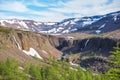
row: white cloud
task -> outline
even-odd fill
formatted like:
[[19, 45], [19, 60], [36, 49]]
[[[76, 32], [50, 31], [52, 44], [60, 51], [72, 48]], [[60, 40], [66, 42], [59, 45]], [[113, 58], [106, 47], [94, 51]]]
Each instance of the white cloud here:
[[[108, 2], [108, 0], [72, 0], [65, 2], [59, 1], [56, 3], [55, 4], [51, 3], [47, 4], [43, 4], [42, 2], [38, 2], [37, 0], [33, 0], [33, 1], [24, 3], [22, 2], [15, 1], [9, 2], [6, 1], [5, 3], [1, 4], [0, 5], [0, 10], [12, 11], [20, 13], [18, 12], [21, 12], [29, 15], [25, 16], [23, 15], [25, 14], [21, 14], [24, 16], [17, 16], [13, 14], [14, 15], [8, 15], [7, 13], [3, 14], [0, 14], [1, 18], [13, 18], [11, 17], [15, 18], [30, 19], [42, 21], [50, 21], [48, 22], [55, 21], [60, 21], [65, 18], [72, 17], [79, 17], [83, 16], [100, 15], [105, 14], [107, 13], [116, 11], [120, 10], [120, 1], [118, 0], [113, 0], [113, 2], [109, 4], [106, 5], [106, 2]], [[46, 10], [41, 11], [33, 10], [29, 8], [28, 9], [28, 5], [32, 5], [40, 7], [44, 7], [53, 6], [48, 8], [49, 9], [48, 11]], [[66, 14], [75, 14], [73, 15], [64, 15]]]
[[36, 15], [38, 16], [33, 18], [36, 20], [45, 21], [45, 22], [49, 21], [50, 22], [54, 22], [61, 21], [63, 19], [68, 18], [68, 16], [66, 16], [61, 13], [48, 11], [40, 11], [42, 12], [36, 11], [30, 11], [29, 13]]
[[22, 2], [18, 2], [16, 1], [14, 2], [6, 2], [0, 5], [0, 10], [2, 10], [13, 11], [18, 12], [24, 12], [28, 10], [28, 9]]
[[[64, 7], [60, 8], [50, 8], [50, 10], [59, 11], [59, 12], [68, 13], [74, 13], [72, 12], [77, 13], [79, 13], [81, 10], [86, 9], [89, 7], [85, 7], [88, 5], [93, 5], [91, 6], [99, 5], [106, 2], [106, 0], [100, 0], [102, 1], [96, 0], [90, 0], [92, 1], [84, 0], [72, 0], [64, 4]], [[90, 9], [91, 8], [89, 8], [89, 9]]]
[[120, 9], [120, 1], [118, 0], [113, 0], [113, 2], [111, 4], [102, 6], [100, 9], [97, 10], [99, 10], [98, 13], [99, 14], [104, 14], [116, 11], [119, 11]]
[[[108, 2], [108, 0], [99, 0], [101, 1], [97, 0], [88, 0], [90, 1], [86, 0], [72, 0], [64, 4], [64, 7], [56, 8], [48, 8], [51, 10], [56, 11], [62, 13], [76, 13], [78, 16], [74, 15], [77, 17], [79, 17], [80, 14], [81, 15], [86, 16], [95, 15], [99, 15], [108, 13], [113, 11], [117, 11], [120, 10], [120, 5], [119, 7], [120, 1], [118, 0], [113, 0], [113, 2], [112, 3], [107, 5], [106, 2]], [[74, 17], [73, 15], [72, 17]]]
[[[43, 22], [55, 22], [60, 21], [66, 18], [68, 18], [68, 17], [63, 15], [63, 14], [53, 12], [49, 12], [48, 10], [48, 12], [46, 11], [44, 12], [37, 12], [33, 13], [33, 15], [23, 16], [19, 16], [13, 15], [15, 16], [11, 15], [2, 13], [0, 13], [0, 19], [11, 19], [15, 18], [20, 19], [25, 19], [32, 20], [30, 19]], [[36, 15], [34, 15], [34, 14], [35, 14]], [[57, 15], [57, 16], [56, 17], [56, 15]]]

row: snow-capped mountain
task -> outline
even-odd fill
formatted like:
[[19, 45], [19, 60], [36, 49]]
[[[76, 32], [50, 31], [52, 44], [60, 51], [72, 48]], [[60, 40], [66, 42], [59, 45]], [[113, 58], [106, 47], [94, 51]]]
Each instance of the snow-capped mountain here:
[[47, 32], [49, 33], [53, 33], [51, 32], [56, 33], [68, 33], [78, 31], [78, 30], [83, 28], [89, 25], [90, 25], [95, 22], [102, 18], [102, 16], [91, 16], [93, 17], [88, 17], [76, 18], [72, 18], [66, 19], [62, 21], [57, 23], [52, 27], [55, 27]]
[[83, 31], [89, 33], [93, 33], [97, 34], [111, 31], [118, 29], [120, 29], [120, 11], [116, 12], [115, 12], [103, 15], [97, 16], [84, 17], [80, 18], [72, 18], [66, 19], [62, 21], [55, 24], [51, 30], [47, 31], [49, 33], [67, 33], [76, 32]]
[[89, 33], [95, 33], [97, 34], [106, 32], [114, 30], [120, 28], [120, 11], [116, 12], [115, 12], [103, 15], [93, 16], [86, 17], [76, 18], [72, 18], [64, 19], [63, 21], [59, 22], [39, 22], [31, 20], [26, 20], [14, 19], [10, 19], [0, 20], [0, 25], [4, 26], [9, 27], [25, 30], [36, 31], [34, 32], [50, 33], [54, 33], [52, 34], [59, 33], [69, 33], [74, 32], [85, 31]]
[[54, 22], [39, 22], [31, 20], [27, 20], [13, 19], [2, 19], [1, 21], [0, 19], [0, 24], [1, 26], [12, 27], [13, 28], [25, 30], [38, 32], [41, 31], [48, 30], [52, 28], [52, 24], [53, 25], [56, 23]]
[[93, 30], [92, 33], [98, 33], [96, 34], [108, 32], [115, 30], [120, 29], [120, 12], [116, 12], [116, 13], [111, 14], [113, 13], [105, 15], [103, 18], [89, 26], [87, 26], [91, 29], [89, 29], [88, 30], [92, 29], [90, 30]]

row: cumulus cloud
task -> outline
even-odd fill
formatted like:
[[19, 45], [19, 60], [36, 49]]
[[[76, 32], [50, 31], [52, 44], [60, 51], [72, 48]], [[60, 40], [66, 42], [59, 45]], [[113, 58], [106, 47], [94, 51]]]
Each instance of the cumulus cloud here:
[[[4, 15], [1, 15], [0, 13], [1, 18], [3, 18], [2, 16], [6, 17], [10, 18], [14, 17], [19, 18], [21, 17], [25, 19], [31, 19], [43, 21], [60, 21], [65, 18], [74, 17], [88, 16], [97, 15], [101, 15], [112, 12], [117, 11], [119, 11], [120, 9], [120, 1], [118, 0], [68, 0], [64, 2], [63, 0], [56, 0], [56, 2], [54, 3], [49, 3], [41, 2], [37, 0], [33, 0], [29, 1], [25, 0], [17, 1], [18, 0], [13, 1], [7, 0], [9, 1], [2, 0], [2, 3], [0, 3], [0, 12], [4, 13]], [[32, 8], [28, 7], [32, 5], [32, 6], [36, 6], [39, 10], [33, 9], [35, 8]], [[1, 11], [10, 11], [12, 13], [13, 11], [13, 14], [9, 14], [9, 12], [5, 13]], [[15, 12], [19, 13], [17, 14], [23, 14], [19, 16], [15, 14]], [[28, 14], [29, 15], [24, 15], [24, 14]], [[42, 10], [40, 10], [40, 8], [42, 8]]]

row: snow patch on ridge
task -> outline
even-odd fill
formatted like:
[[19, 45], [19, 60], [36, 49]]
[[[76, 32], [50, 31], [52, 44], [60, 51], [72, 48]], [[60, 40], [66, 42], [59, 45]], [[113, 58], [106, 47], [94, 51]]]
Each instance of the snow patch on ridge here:
[[43, 24], [47, 25], [55, 25], [57, 23], [53, 22], [47, 22]]
[[34, 22], [35, 25], [41, 25], [43, 23], [38, 22]]
[[83, 27], [87, 25], [89, 25], [93, 23], [93, 21], [86, 21], [84, 22], [83, 23]]
[[5, 20], [1, 20], [0, 22], [2, 26], [5, 26], [4, 21]]
[[71, 20], [70, 24], [77, 24], [75, 22]]
[[12, 20], [5, 20], [6, 22], [10, 24], [14, 24], [14, 21]]
[[100, 29], [105, 27], [105, 24], [104, 24], [97, 29]]
[[76, 28], [70, 30], [73, 32], [79, 30]]
[[69, 30], [65, 30], [61, 33], [69, 33]]
[[22, 21], [17, 23], [21, 24], [20, 25], [28, 29], [29, 27]]
[[64, 22], [63, 25], [65, 25], [65, 26], [69, 24], [71, 22], [68, 21], [66, 22]]
[[102, 31], [100, 30], [99, 30], [94, 31], [98, 34]]
[[35, 49], [31, 48], [28, 50], [30, 51], [22, 50], [25, 54], [37, 57], [38, 58], [43, 59], [38, 53]]
[[113, 17], [114, 21], [118, 20], [117, 19], [117, 15], [116, 15]]

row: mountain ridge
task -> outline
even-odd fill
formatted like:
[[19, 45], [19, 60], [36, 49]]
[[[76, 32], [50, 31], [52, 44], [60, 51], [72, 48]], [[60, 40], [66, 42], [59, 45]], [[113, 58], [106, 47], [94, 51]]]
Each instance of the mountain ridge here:
[[[23, 30], [30, 31], [38, 32], [42, 33], [55, 34], [59, 34], [70, 33], [74, 32], [87, 31], [90, 33], [98, 34], [106, 32], [108, 29], [106, 31], [104, 30], [103, 31], [99, 29], [104, 29], [105, 26], [107, 26], [105, 27], [109, 26], [109, 24], [114, 22], [118, 24], [114, 25], [114, 26], [118, 26], [120, 25], [119, 21], [120, 23], [120, 11], [116, 11], [118, 12], [113, 12], [108, 14], [102, 15], [91, 16], [78, 18], [71, 18], [65, 19], [60, 22], [39, 22], [32, 20], [28, 20], [12, 19], [8, 19], [0, 20], [0, 25], [3, 26], [10, 27]], [[106, 23], [108, 25], [105, 25]], [[104, 20], [104, 25], [103, 23]], [[93, 26], [95, 27], [90, 27]], [[110, 20], [112, 21], [109, 21]]]

